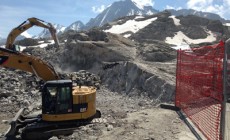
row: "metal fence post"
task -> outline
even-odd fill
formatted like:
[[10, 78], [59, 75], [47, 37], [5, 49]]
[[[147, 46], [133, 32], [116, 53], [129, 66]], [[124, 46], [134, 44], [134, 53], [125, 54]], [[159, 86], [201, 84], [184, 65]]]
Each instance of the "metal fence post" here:
[[221, 116], [220, 131], [220, 138], [222, 138], [222, 140], [225, 140], [226, 137], [225, 132], [225, 127], [226, 119], [225, 121], [226, 113], [226, 108], [227, 96], [226, 92], [227, 78], [228, 74], [227, 76], [227, 51], [228, 43], [230, 43], [230, 40], [226, 41], [226, 42], [224, 46], [224, 51], [223, 66], [223, 98], [222, 107]]

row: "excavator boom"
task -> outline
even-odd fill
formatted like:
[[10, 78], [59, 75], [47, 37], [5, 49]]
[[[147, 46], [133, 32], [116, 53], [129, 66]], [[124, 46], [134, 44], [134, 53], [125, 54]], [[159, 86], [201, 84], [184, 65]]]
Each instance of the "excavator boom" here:
[[59, 47], [59, 43], [56, 35], [56, 30], [51, 23], [48, 23], [42, 20], [35, 18], [28, 18], [27, 21], [25, 21], [17, 27], [13, 29], [12, 30], [9, 34], [7, 38], [6, 47], [8, 49], [9, 49], [13, 50], [14, 48], [13, 49], [13, 44], [17, 36], [19, 35], [30, 28], [35, 25], [41, 27], [49, 29], [50, 32], [52, 37], [54, 40], [57, 47]]
[[20, 69], [20, 70], [30, 72], [34, 74], [38, 77], [39, 77], [45, 81], [51, 80], [55, 80], [59, 79], [58, 75], [55, 71], [53, 67], [46, 62], [40, 59], [33, 56], [29, 55], [3, 48], [0, 48], [0, 66], [9, 68]]

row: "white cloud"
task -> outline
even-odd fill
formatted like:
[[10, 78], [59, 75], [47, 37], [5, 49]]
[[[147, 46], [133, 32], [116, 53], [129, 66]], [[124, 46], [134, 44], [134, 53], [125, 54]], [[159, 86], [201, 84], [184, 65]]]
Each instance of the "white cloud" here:
[[100, 13], [105, 10], [106, 6], [105, 8], [105, 5], [101, 5], [100, 7], [94, 6], [92, 7], [92, 11], [95, 13]]
[[181, 7], [175, 7], [168, 5], [166, 5], [165, 9], [172, 9], [179, 10], [183, 8]]
[[139, 8], [143, 9], [144, 6], [154, 6], [154, 1], [152, 0], [132, 0], [135, 4], [136, 2], [136, 4]]
[[209, 5], [213, 3], [213, 0], [189, 0], [187, 3], [187, 5], [189, 8], [192, 7], [196, 9], [204, 8]]
[[206, 12], [210, 12], [218, 14], [223, 17], [225, 17], [223, 18], [229, 17], [229, 13], [228, 13], [230, 9], [230, 0], [220, 0], [218, 4], [214, 3], [217, 1], [211, 0], [188, 0], [187, 4], [187, 8], [188, 8], [200, 11]]
[[224, 3], [228, 5], [229, 7], [230, 5], [230, 0], [224, 0]]

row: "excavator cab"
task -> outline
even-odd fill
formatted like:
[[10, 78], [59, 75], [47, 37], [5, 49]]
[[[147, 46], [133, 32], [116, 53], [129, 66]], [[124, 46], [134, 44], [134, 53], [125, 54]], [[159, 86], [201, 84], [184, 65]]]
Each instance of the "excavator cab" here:
[[73, 105], [72, 88], [72, 81], [70, 80], [53, 80], [55, 81], [50, 81], [46, 82], [43, 88], [42, 93], [42, 114], [50, 114], [55, 115], [62, 114], [71, 113], [73, 109]]

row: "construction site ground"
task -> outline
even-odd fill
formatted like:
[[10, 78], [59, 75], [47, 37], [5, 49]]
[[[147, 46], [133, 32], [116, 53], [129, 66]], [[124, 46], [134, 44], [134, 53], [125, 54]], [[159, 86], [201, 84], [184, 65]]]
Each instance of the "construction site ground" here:
[[[132, 140], [193, 140], [197, 139], [194, 136], [175, 111], [165, 109], [155, 106], [153, 101], [145, 97], [137, 96], [129, 96], [114, 92], [109, 91], [106, 87], [102, 86], [97, 93], [97, 106], [102, 113], [102, 118], [93, 121], [93, 123], [88, 125], [77, 128], [72, 135], [66, 136], [52, 137], [53, 140], [58, 139], [68, 140], [72, 139], [87, 140], [119, 140], [123, 139]], [[1, 113], [0, 116], [1, 121], [0, 128], [0, 132], [2, 136], [9, 126], [5, 120], [12, 118], [14, 114], [9, 111], [8, 113]]]

